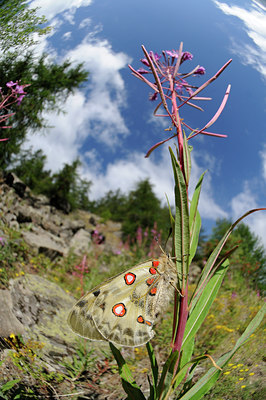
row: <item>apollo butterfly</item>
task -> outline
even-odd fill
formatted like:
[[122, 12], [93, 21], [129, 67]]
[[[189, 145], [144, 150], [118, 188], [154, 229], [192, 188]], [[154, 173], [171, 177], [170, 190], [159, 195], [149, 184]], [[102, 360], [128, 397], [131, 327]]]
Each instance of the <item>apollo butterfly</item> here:
[[133, 267], [126, 271], [114, 277], [110, 278], [87, 293], [76, 303], [70, 312], [68, 319], [68, 323], [74, 332], [83, 337], [93, 340], [98, 340], [109, 341], [120, 345], [132, 347], [143, 345], [149, 341], [154, 335], [153, 327], [159, 314], [165, 312], [167, 307], [172, 289], [176, 287], [177, 281], [176, 267], [171, 259], [164, 254], [157, 260], [149, 260]]

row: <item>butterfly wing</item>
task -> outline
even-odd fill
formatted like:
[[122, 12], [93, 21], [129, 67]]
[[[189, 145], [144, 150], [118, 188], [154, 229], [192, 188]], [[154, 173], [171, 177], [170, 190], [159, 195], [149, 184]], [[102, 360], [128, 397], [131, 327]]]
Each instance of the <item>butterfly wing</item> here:
[[105, 340], [113, 342], [117, 344], [131, 347], [143, 345], [149, 341], [154, 335], [152, 328], [159, 312], [166, 306], [169, 296], [169, 283], [173, 278], [172, 270], [170, 276], [167, 272], [168, 258], [164, 256], [157, 261], [156, 267], [153, 261], [148, 261], [133, 267], [100, 285], [99, 285], [87, 294], [75, 305], [70, 314], [68, 321], [74, 332], [93, 340]]
[[94, 340], [106, 340], [100, 333], [97, 329], [93, 320], [91, 313], [92, 306], [96, 298], [93, 293], [98, 288], [96, 288], [84, 295], [74, 306], [70, 312], [67, 321], [69, 325], [74, 332], [80, 336]]
[[[95, 325], [101, 334], [109, 341], [126, 346], [138, 346], [143, 344], [150, 340], [154, 334], [152, 329], [153, 321], [149, 316], [148, 324], [144, 322], [147, 320], [147, 302], [145, 298], [145, 292], [147, 289], [142, 282], [131, 287], [125, 287], [123, 274], [115, 279], [110, 283], [111, 287], [103, 287], [93, 305], [92, 314]], [[135, 302], [133, 300], [136, 289], [143, 294], [136, 296]]]
[[168, 302], [171, 288], [169, 283], [173, 278], [172, 264], [170, 268], [170, 275], [168, 274], [169, 270], [169, 261], [167, 257], [161, 257], [154, 268], [154, 261], [148, 261], [136, 266], [112, 279], [108, 284], [98, 288], [96, 301], [93, 304], [91, 313], [96, 327], [102, 335], [109, 341], [126, 346], [138, 346], [146, 343], [155, 335], [152, 329], [160, 310], [163, 310]]

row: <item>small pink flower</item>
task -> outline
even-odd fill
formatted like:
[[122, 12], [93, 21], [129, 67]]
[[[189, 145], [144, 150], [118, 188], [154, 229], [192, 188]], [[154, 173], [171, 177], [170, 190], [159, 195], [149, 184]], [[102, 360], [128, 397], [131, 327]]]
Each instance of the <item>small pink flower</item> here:
[[149, 100], [152, 101], [153, 101], [157, 100], [158, 94], [159, 93], [155, 92], [154, 93], [149, 95]]
[[206, 71], [205, 68], [201, 66], [201, 67], [198, 68], [194, 73], [194, 74], [203, 75], [207, 72]]
[[137, 70], [137, 72], [143, 75], [143, 74], [147, 74], [150, 72], [144, 69], [145, 68], [141, 68]]
[[6, 86], [9, 88], [14, 87], [12, 86], [17, 85], [17, 82], [14, 83], [13, 81], [10, 81], [6, 83]]

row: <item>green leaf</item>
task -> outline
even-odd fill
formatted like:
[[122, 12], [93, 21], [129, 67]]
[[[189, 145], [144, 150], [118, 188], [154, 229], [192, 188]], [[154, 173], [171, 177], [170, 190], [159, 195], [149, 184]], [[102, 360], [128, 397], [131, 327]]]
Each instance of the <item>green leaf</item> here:
[[182, 349], [183, 349], [187, 342], [191, 340], [195, 335], [199, 329], [205, 319], [210, 308], [218, 292], [220, 287], [229, 265], [228, 260], [220, 266], [204, 288], [196, 304], [188, 318], [184, 334]]
[[2, 392], [8, 391], [9, 390], [15, 386], [15, 385], [21, 381], [21, 379], [14, 379], [16, 380], [11, 380], [2, 385], [1, 388], [0, 388]]
[[199, 213], [197, 209], [196, 214], [196, 215], [190, 230], [190, 244], [189, 261], [189, 265], [190, 265], [196, 253], [198, 245], [199, 237], [201, 226], [201, 218]]
[[201, 189], [202, 184], [205, 173], [205, 171], [201, 176], [196, 186], [195, 190], [193, 194], [192, 200], [190, 204], [189, 222], [190, 232], [190, 245], [189, 266], [195, 255], [197, 249], [201, 224], [201, 219], [200, 215], [198, 211], [198, 206]]
[[168, 206], [169, 214], [171, 225], [171, 226], [174, 225], [175, 221], [175, 220], [172, 214], [171, 207], [167, 194], [166, 197]]
[[174, 244], [176, 260], [177, 270], [181, 281], [183, 278], [187, 279], [188, 271], [189, 247], [190, 242], [189, 227], [188, 201], [186, 184], [184, 178], [184, 177], [178, 162], [171, 148], [169, 148], [170, 153], [171, 157], [174, 175], [175, 183], [175, 204], [176, 208], [175, 217], [175, 225]]
[[[212, 387], [218, 379], [222, 372], [213, 366], [202, 378], [197, 381], [195, 385], [182, 396], [178, 400], [198, 400], [202, 398]], [[247, 342], [251, 335], [258, 327], [262, 321], [265, 315], [266, 309], [266, 304], [264, 304], [260, 310], [252, 320], [248, 326], [245, 331], [238, 340], [232, 350], [225, 354], [216, 362], [219, 367], [223, 368], [229, 362], [232, 357], [236, 352], [243, 344]]]
[[[195, 338], [190, 339], [192, 340], [186, 341], [186, 342], [185, 346], [183, 346], [180, 360], [179, 365], [180, 371], [182, 368], [182, 373], [180, 372], [178, 377], [175, 377], [175, 384], [174, 386], [175, 388], [181, 383], [185, 376], [187, 372], [189, 366], [188, 362], [189, 363], [193, 353], [194, 347]], [[186, 364], [187, 366], [187, 368], [183, 368]]]
[[128, 399], [133, 400], [145, 400], [145, 397], [139, 387], [136, 383], [127, 364], [125, 360], [118, 349], [115, 347], [113, 343], [109, 342], [110, 347], [118, 365], [119, 370], [119, 374], [121, 378], [123, 387], [128, 396]]
[[[214, 271], [214, 267], [216, 263], [217, 259], [220, 254], [222, 249], [233, 230], [238, 223], [247, 216], [255, 212], [261, 210], [265, 210], [263, 209], [252, 209], [240, 217], [236, 222], [231, 225], [211, 254], [209, 258], [206, 263], [199, 280], [198, 284], [192, 297], [192, 300], [190, 306], [190, 310], [192, 311], [201, 295], [201, 291], [202, 291], [204, 286], [208, 281], [210, 278], [210, 274], [215, 272]], [[234, 251], [235, 249], [231, 250]], [[196, 295], [194, 294], [197, 293]]]
[[160, 380], [158, 386], [157, 390], [158, 398], [160, 400], [165, 398], [167, 397], [165, 397], [172, 385], [173, 376], [174, 374], [174, 370], [178, 357], [179, 352], [175, 351], [170, 354], [164, 365]]
[[150, 360], [151, 368], [152, 372], [153, 384], [154, 388], [156, 388], [158, 380], [158, 366], [155, 354], [152, 346], [150, 342], [149, 341], [146, 345], [146, 346]]
[[190, 178], [191, 170], [191, 156], [192, 146], [190, 146], [188, 145], [188, 141], [186, 137], [184, 130], [183, 133], [184, 138], [183, 143], [183, 155], [184, 163], [185, 177], [187, 186], [188, 186]]

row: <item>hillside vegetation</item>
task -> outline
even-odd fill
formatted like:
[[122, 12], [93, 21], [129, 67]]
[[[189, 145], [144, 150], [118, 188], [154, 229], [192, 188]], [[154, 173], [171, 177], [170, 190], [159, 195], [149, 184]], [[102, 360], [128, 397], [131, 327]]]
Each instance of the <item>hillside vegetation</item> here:
[[[125, 238], [120, 244], [119, 249], [111, 251], [107, 243], [98, 239], [104, 234], [104, 221], [116, 209], [115, 202], [120, 194], [109, 194], [97, 203], [102, 216], [101, 223], [102, 231], [92, 234], [93, 247], [85, 254], [75, 255], [70, 252], [67, 258], [59, 257], [53, 261], [41, 254], [37, 254], [23, 241], [20, 232], [1, 224], [0, 282], [2, 288], [9, 288], [10, 279], [15, 280], [30, 274], [46, 278], [77, 298], [107, 278], [116, 274], [145, 259], [159, 255], [160, 251], [157, 243], [153, 238], [160, 233], [155, 228], [157, 220], [153, 221], [152, 229], [144, 224], [150, 217], [150, 205], [142, 201], [148, 192], [140, 189], [148, 188], [154, 197], [150, 184], [146, 181], [139, 183], [137, 190], [125, 197], [121, 205], [126, 211], [128, 204], [144, 204], [142, 212], [134, 215], [135, 240]], [[117, 387], [118, 378], [116, 366], [107, 345], [100, 348], [91, 342], [77, 338], [73, 340], [74, 351], [69, 355], [61, 358], [59, 362], [51, 358], [48, 364], [43, 352], [43, 343], [21, 336], [12, 334], [1, 339], [0, 398], [6, 399], [23, 398], [58, 398], [57, 396], [69, 394], [74, 399], [98, 398], [121, 399], [125, 396]], [[263, 271], [265, 267], [265, 255], [259, 242], [246, 225], [241, 224], [232, 235], [227, 248], [237, 245], [238, 249], [231, 257], [230, 271], [225, 280], [218, 296], [197, 338], [195, 354], [210, 353], [214, 358], [227, 351], [228, 343], [234, 343], [260, 307], [263, 284]], [[250, 341], [234, 358], [215, 387], [205, 398], [228, 399], [262, 399], [264, 391], [261, 376], [263, 372], [263, 361], [261, 352], [262, 328], [260, 328]], [[153, 344], [160, 364], [166, 358], [165, 343], [171, 341], [171, 304], [169, 310], [157, 326]], [[212, 235], [207, 239], [203, 233], [195, 260], [198, 267], [202, 267], [206, 258], [230, 222], [225, 220], [217, 221]], [[145, 346], [125, 351], [129, 359], [130, 367], [138, 383], [145, 385], [147, 369], [147, 356]], [[130, 226], [132, 214], [124, 211], [123, 218], [119, 218], [123, 227]], [[196, 378], [204, 373], [204, 366], [197, 371]], [[72, 218], [77, 218], [79, 211], [75, 211]], [[194, 283], [191, 282], [189, 290], [193, 291]]]

